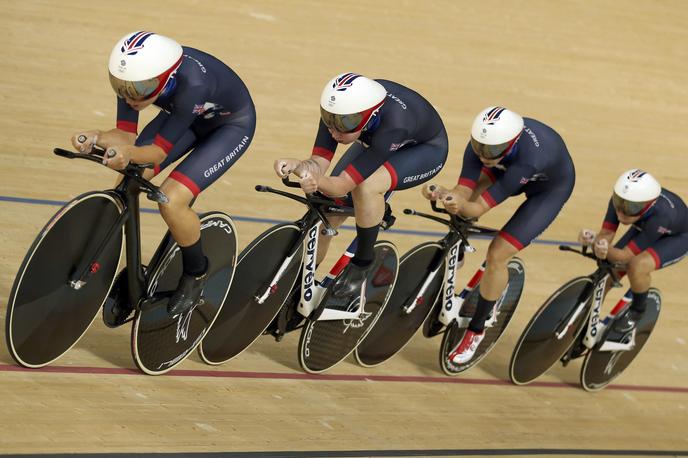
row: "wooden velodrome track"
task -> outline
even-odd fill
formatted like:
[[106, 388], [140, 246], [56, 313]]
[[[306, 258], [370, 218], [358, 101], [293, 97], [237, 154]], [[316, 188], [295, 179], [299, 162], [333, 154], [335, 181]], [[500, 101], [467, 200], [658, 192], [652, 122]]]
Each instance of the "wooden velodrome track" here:
[[[80, 129], [113, 126], [115, 104], [105, 71], [111, 46], [122, 34], [138, 29], [153, 30], [216, 55], [235, 69], [248, 85], [258, 109], [258, 128], [250, 151], [197, 202], [198, 210], [219, 209], [236, 216], [242, 247], [269, 226], [263, 219], [289, 220], [301, 216], [301, 208], [252, 191], [256, 183], [279, 185], [270, 165], [279, 156], [305, 157], [313, 144], [321, 85], [336, 73], [350, 71], [392, 79], [418, 90], [438, 108], [448, 129], [451, 145], [449, 161], [438, 182], [454, 185], [472, 118], [483, 107], [499, 103], [549, 124], [562, 134], [577, 165], [577, 185], [570, 202], [540, 240], [573, 241], [580, 226], [599, 228], [614, 179], [627, 168], [641, 167], [652, 172], [664, 186], [688, 199], [685, 147], [688, 142], [688, 4], [679, 0], [658, 2], [438, 1], [434, 2], [178, 1], [138, 2], [3, 0], [0, 21], [4, 44], [0, 68], [0, 219], [0, 315], [3, 322], [9, 290], [27, 248], [57, 205], [87, 190], [107, 187], [115, 177], [108, 169], [53, 157], [53, 146], [67, 147], [70, 134]], [[527, 265], [526, 288], [520, 308], [501, 342], [482, 364], [459, 378], [444, 378], [436, 363], [439, 341], [418, 337], [400, 354], [379, 368], [365, 369], [348, 360], [321, 377], [303, 376], [297, 364], [295, 333], [279, 344], [266, 336], [224, 367], [207, 367], [194, 355], [170, 375], [154, 378], [135, 373], [129, 349], [129, 327], [110, 331], [98, 319], [77, 346], [51, 367], [39, 371], [18, 370], [3, 345], [0, 350], [0, 453], [135, 452], [293, 452], [284, 456], [368, 456], [531, 455], [636, 455], [688, 455], [688, 298], [682, 290], [688, 276], [688, 261], [655, 274], [652, 282], [663, 291], [664, 308], [654, 334], [642, 354], [614, 386], [592, 395], [577, 388], [579, 364], [555, 368], [532, 387], [515, 387], [508, 384], [507, 367], [514, 344], [534, 310], [562, 283], [595, 268], [590, 262], [557, 252], [552, 244], [536, 243], [521, 254]], [[418, 192], [414, 190], [396, 194], [397, 229], [432, 231], [438, 235], [382, 234], [404, 252], [417, 243], [439, 236], [440, 227], [400, 215], [403, 207], [426, 208]], [[148, 213], [142, 217], [146, 260], [165, 229], [160, 216]], [[500, 227], [521, 200], [513, 199], [484, 216], [481, 223]], [[488, 242], [477, 241], [478, 253], [467, 260], [464, 279], [480, 264]], [[332, 260], [349, 241], [352, 231], [343, 231], [329, 255]]]

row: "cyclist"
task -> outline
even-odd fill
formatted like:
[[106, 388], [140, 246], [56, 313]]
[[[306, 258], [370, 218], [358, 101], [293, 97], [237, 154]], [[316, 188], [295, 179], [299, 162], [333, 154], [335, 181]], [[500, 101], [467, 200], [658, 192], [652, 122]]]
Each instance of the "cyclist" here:
[[426, 185], [422, 193], [428, 199], [441, 201], [448, 212], [472, 218], [479, 217], [511, 196], [524, 193], [526, 198], [499, 233], [491, 242], [486, 255], [486, 268], [480, 284], [480, 293], [475, 312], [462, 339], [448, 357], [456, 364], [463, 364], [471, 360], [484, 337], [485, 324], [508, 282], [508, 261], [519, 251], [525, 248], [551, 224], [571, 195], [575, 181], [575, 169], [563, 139], [550, 127], [536, 120], [522, 117], [518, 114], [503, 107], [494, 106], [482, 110], [473, 122], [470, 140], [465, 149], [462, 168], [457, 186], [450, 190], [437, 185]]
[[[310, 158], [303, 160], [287, 158], [275, 160], [274, 168], [278, 176], [283, 177], [291, 173], [299, 176], [302, 189], [307, 193], [318, 191], [333, 197], [342, 197], [350, 193], [355, 211], [357, 240], [357, 248], [352, 259], [327, 293], [344, 304], [357, 294], [363, 297], [366, 277], [374, 257], [374, 246], [385, 210], [384, 193], [393, 190], [401, 190], [418, 186], [435, 176], [443, 167], [448, 153], [448, 138], [440, 116], [428, 101], [411, 89], [389, 80], [374, 80], [355, 73], [342, 73], [329, 81], [322, 92], [320, 103], [320, 119], [314, 146]], [[329, 176], [325, 173], [334, 157], [337, 144], [350, 145]], [[323, 259], [331, 238], [322, 236], [317, 258]], [[331, 217], [330, 221], [336, 227], [343, 223], [344, 218]]]
[[[632, 297], [631, 306], [622, 313], [615, 321], [614, 330], [620, 333], [626, 333], [634, 329], [646, 308], [645, 303], [651, 283], [651, 272], [679, 262], [688, 254], [688, 210], [682, 199], [677, 195], [661, 187], [659, 183], [651, 174], [639, 169], [632, 169], [623, 173], [615, 183], [601, 230], [596, 235], [592, 230], [582, 229], [579, 235], [579, 241], [586, 245], [592, 245], [595, 255], [599, 258], [627, 265], [626, 270], [631, 285]], [[629, 229], [614, 246], [610, 246], [615, 236], [619, 224], [630, 225]]]
[[[256, 121], [255, 109], [247, 87], [235, 72], [217, 58], [191, 47], [182, 46], [170, 38], [150, 32], [140, 31], [126, 35], [115, 44], [109, 59], [109, 77], [111, 85], [117, 96], [117, 120], [115, 129], [79, 131], [72, 138], [73, 146], [83, 152], [90, 152], [95, 145], [107, 150], [102, 163], [113, 169], [121, 170], [131, 162], [139, 164], [152, 163], [155, 168], [145, 174], [148, 179], [191, 151], [160, 186], [169, 199], [169, 203], [159, 204], [160, 212], [182, 252], [183, 274], [175, 291], [168, 304], [168, 313], [173, 317], [192, 309], [199, 301], [208, 276], [209, 266], [201, 245], [199, 217], [189, 206], [197, 196], [227, 171], [245, 153], [253, 138]], [[138, 113], [153, 104], [161, 110], [152, 121], [138, 134]], [[131, 310], [132, 304], [121, 310], [117, 321], [122, 323]]]

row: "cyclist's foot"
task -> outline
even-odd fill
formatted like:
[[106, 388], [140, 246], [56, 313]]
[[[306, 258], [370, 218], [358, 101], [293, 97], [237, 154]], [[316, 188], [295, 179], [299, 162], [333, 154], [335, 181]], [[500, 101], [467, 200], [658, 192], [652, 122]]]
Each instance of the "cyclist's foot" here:
[[367, 276], [370, 266], [362, 267], [349, 263], [335, 280], [331, 287], [328, 290], [319, 305], [314, 312], [311, 319], [317, 319], [320, 315], [325, 307], [345, 311], [355, 311], [362, 305], [365, 300], [365, 286], [367, 282]]
[[464, 364], [471, 360], [475, 353], [479, 345], [485, 337], [485, 332], [477, 333], [469, 329], [467, 329], [461, 341], [455, 349], [450, 353], [449, 358], [450, 361], [455, 364]]
[[614, 321], [613, 328], [614, 331], [624, 334], [629, 332], [636, 328], [637, 324], [641, 318], [642, 314], [641, 313], [629, 308], [620, 316]]
[[209, 268], [207, 266], [206, 272], [198, 276], [191, 275], [184, 273], [180, 280], [176, 290], [170, 299], [167, 305], [168, 314], [172, 317], [176, 317], [180, 314], [186, 313], [199, 303], [208, 279]]
[[361, 295], [367, 278], [367, 274], [370, 266], [362, 267], [349, 263], [335, 281], [331, 288], [333, 298], [346, 299], [356, 295]]

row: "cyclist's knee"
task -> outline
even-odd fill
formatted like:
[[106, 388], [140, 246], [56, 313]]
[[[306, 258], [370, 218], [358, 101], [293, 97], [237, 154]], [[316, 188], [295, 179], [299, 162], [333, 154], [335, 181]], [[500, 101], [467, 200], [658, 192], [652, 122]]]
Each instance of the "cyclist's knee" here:
[[488, 249], [486, 257], [487, 264], [493, 266], [503, 266], [505, 267], [509, 260], [515, 255], [516, 251], [509, 243], [504, 241], [497, 236], [491, 243]]
[[655, 262], [651, 255], [646, 252], [637, 255], [632, 258], [628, 265], [628, 275], [630, 276], [643, 275], [648, 274], [654, 270], [655, 270]]
[[160, 189], [168, 198], [168, 203], [159, 203], [158, 206], [163, 218], [166, 218], [187, 209], [194, 197], [193, 193], [183, 185], [172, 180], [167, 179], [163, 184]]

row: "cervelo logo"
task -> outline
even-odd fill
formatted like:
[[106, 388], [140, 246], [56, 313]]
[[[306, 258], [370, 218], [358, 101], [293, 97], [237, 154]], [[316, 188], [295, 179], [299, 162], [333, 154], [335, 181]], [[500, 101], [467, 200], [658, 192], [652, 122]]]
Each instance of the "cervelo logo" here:
[[201, 230], [205, 229], [209, 227], [217, 227], [223, 230], [228, 234], [232, 234], [232, 230], [231, 225], [227, 223], [220, 219], [209, 219], [211, 220], [204, 221], [201, 226]]
[[317, 240], [318, 225], [314, 225], [309, 231], [308, 236], [308, 240], [306, 248], [306, 257], [304, 279], [304, 300], [309, 301], [313, 298], [313, 287], [315, 272], [315, 265], [316, 255], [315, 251]]
[[601, 282], [595, 292], [594, 299], [594, 305], [593, 312], [590, 325], [591, 323], [590, 336], [595, 337], [598, 331], [599, 317], [603, 296], [605, 283]]
[[351, 73], [347, 73], [335, 79], [336, 80], [331, 87], [337, 91], [344, 91], [353, 85], [353, 81], [362, 75]]
[[136, 33], [126, 40], [121, 47], [121, 52], [127, 55], [136, 55], [138, 51], [142, 50], [144, 46], [144, 43], [148, 37], [154, 34], [150, 32], [141, 31]]
[[446, 281], [445, 294], [444, 301], [445, 299], [445, 310], [448, 311], [452, 309], [453, 303], [453, 299], [455, 291], [455, 276], [458, 254], [458, 245], [454, 245], [450, 251], [446, 276], [447, 277]]

